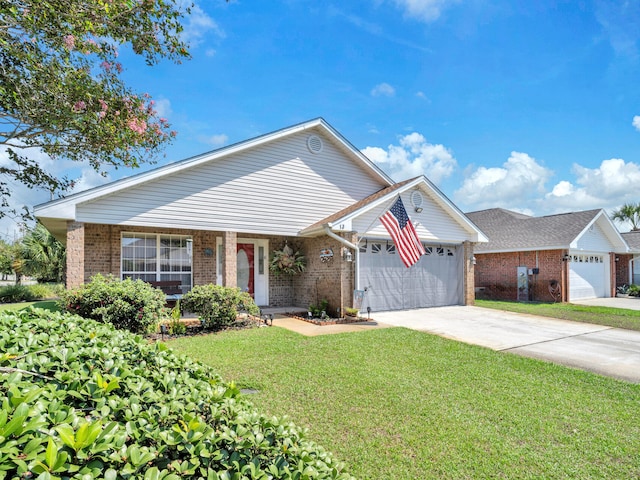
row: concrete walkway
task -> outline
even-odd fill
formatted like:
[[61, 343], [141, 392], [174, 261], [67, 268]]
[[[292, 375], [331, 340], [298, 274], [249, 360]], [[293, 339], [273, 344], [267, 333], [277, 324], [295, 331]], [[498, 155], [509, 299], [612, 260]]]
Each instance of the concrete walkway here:
[[[288, 317], [283, 311], [275, 311], [273, 325], [289, 329], [308, 336], [349, 332], [396, 326], [427, 332], [462, 342], [483, 346], [498, 351], [503, 351], [556, 363], [597, 373], [635, 383], [640, 383], [640, 332], [595, 325], [470, 306], [452, 306], [412, 310], [374, 313], [370, 322], [325, 326], [319, 326], [297, 319]], [[640, 299], [613, 298], [588, 300], [574, 303], [640, 310]]]

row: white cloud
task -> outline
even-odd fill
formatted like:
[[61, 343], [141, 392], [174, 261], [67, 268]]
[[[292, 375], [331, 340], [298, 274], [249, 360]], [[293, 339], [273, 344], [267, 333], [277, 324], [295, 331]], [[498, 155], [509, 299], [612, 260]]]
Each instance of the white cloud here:
[[639, 131], [640, 131], [640, 116], [638, 115], [637, 115], [633, 117], [632, 125]]
[[572, 170], [576, 177], [575, 184], [565, 180], [556, 184], [550, 193], [546, 193], [545, 200], [553, 205], [555, 211], [580, 210], [592, 208], [613, 208], [627, 202], [638, 202], [637, 186], [640, 182], [640, 165], [620, 159], [609, 159], [601, 162], [598, 168], [592, 169], [574, 164]]
[[221, 146], [227, 143], [228, 141], [228, 136], [225, 134], [216, 134], [206, 137], [202, 137], [201, 140], [204, 143], [209, 144], [215, 146]]
[[600, 23], [603, 33], [606, 37], [614, 51], [618, 56], [637, 61], [640, 56], [638, 45], [638, 40], [640, 36], [637, 29], [637, 25], [640, 18], [640, 5], [637, 1], [619, 0], [596, 0], [594, 4], [595, 18]]
[[371, 95], [375, 97], [382, 96], [392, 97], [395, 96], [395, 90], [390, 84], [386, 83], [382, 83], [375, 86], [371, 91]]
[[399, 145], [389, 145], [387, 150], [377, 147], [367, 147], [361, 151], [396, 180], [402, 180], [422, 175], [426, 176], [433, 182], [437, 184], [452, 174], [457, 166], [457, 162], [449, 150], [441, 144], [430, 144], [423, 135], [415, 132], [400, 138]]
[[450, 5], [458, 2], [460, 0], [394, 0], [394, 3], [404, 10], [406, 16], [414, 18], [429, 23], [438, 19], [442, 13], [442, 11]]
[[159, 117], [163, 118], [167, 118], [171, 116], [172, 112], [171, 104], [169, 99], [164, 98], [159, 99], [155, 100], [155, 109]]
[[192, 47], [196, 47], [204, 41], [208, 33], [213, 32], [214, 35], [219, 38], [225, 38], [226, 34], [212, 18], [198, 5], [194, 5], [189, 16], [181, 36], [182, 40], [187, 43]]
[[512, 209], [527, 209], [531, 207], [530, 202], [545, 192], [544, 185], [552, 175], [552, 171], [541, 165], [532, 157], [525, 153], [517, 152], [512, 152], [508, 160], [500, 167], [480, 167], [470, 173], [464, 180], [461, 188], [455, 191], [454, 197], [464, 210], [479, 210], [498, 207]]

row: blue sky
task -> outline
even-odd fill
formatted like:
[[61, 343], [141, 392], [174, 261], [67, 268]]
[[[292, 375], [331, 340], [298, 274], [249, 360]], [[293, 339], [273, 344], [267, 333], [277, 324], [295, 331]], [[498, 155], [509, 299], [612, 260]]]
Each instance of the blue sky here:
[[[640, 2], [615, 0], [556, 1], [472, 0], [360, 0], [345, 2], [294, 0], [244, 1], [200, 0], [184, 29], [194, 58], [178, 66], [166, 61], [151, 68], [125, 52], [121, 57], [127, 82], [140, 92], [149, 92], [179, 135], [158, 164], [181, 159], [317, 117], [323, 117], [397, 181], [423, 173], [464, 211], [501, 207], [537, 215], [595, 208], [615, 209], [623, 203], [640, 201], [640, 96]], [[82, 178], [80, 188], [92, 187], [106, 180], [88, 171], [60, 164], [53, 167]], [[126, 170], [109, 171], [108, 181], [133, 173]], [[34, 203], [44, 200], [32, 194], [27, 198]]]

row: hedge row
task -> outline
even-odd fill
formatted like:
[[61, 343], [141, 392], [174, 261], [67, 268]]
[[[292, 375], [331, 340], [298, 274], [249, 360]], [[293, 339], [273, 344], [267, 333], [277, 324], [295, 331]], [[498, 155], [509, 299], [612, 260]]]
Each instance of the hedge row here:
[[304, 432], [292, 424], [257, 414], [233, 384], [226, 384], [208, 367], [176, 354], [162, 343], [149, 343], [139, 336], [79, 316], [29, 309], [15, 314], [0, 314], [0, 478], [157, 479], [199, 478], [216, 479], [352, 479], [330, 454], [304, 437]]

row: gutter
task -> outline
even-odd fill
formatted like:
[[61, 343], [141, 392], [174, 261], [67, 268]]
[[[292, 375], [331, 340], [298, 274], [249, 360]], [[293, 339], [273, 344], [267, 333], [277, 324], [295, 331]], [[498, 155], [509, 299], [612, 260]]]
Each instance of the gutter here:
[[356, 251], [359, 251], [358, 247], [354, 244], [336, 234], [332, 231], [328, 225], [324, 225], [323, 228], [324, 233], [330, 237], [337, 240], [338, 241], [344, 245]]

